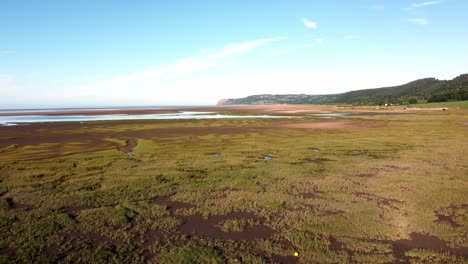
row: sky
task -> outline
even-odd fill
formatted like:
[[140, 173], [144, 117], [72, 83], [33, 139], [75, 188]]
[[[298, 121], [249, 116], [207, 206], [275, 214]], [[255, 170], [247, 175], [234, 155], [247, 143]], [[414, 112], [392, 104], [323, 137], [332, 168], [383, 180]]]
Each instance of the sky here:
[[237, 98], [257, 94], [326, 94], [403, 84], [421, 78], [451, 79], [468, 71], [468, 0], [415, 1], [405, 0], [368, 0], [290, 1], [268, 0], [205, 1], [173, 0], [169, 1], [79, 0], [72, 1], [30, 0], [0, 0], [0, 108], [177, 105], [212, 105], [223, 98]]

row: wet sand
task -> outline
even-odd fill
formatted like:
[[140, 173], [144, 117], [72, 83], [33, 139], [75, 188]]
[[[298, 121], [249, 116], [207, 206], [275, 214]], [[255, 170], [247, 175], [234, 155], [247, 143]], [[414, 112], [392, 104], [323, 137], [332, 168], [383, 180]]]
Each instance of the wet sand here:
[[162, 108], [133, 108], [111, 109], [78, 109], [75, 111], [68, 109], [44, 112], [40, 110], [34, 110], [22, 112], [6, 112], [0, 113], [0, 116], [25, 116], [32, 115], [55, 116], [82, 115], [88, 116], [97, 115], [128, 114], [136, 115], [151, 114], [172, 114], [185, 111], [200, 112], [231, 112], [240, 113], [263, 114], [282, 114], [286, 115], [295, 114], [320, 114], [345, 112], [350, 113], [364, 113], [372, 111], [380, 113], [410, 112], [421, 111], [428, 111], [432, 109], [428, 108], [421, 108], [389, 107], [385, 108], [372, 106], [362, 107], [354, 107], [327, 105], [241, 105], [237, 106], [200, 106], [184, 107]]

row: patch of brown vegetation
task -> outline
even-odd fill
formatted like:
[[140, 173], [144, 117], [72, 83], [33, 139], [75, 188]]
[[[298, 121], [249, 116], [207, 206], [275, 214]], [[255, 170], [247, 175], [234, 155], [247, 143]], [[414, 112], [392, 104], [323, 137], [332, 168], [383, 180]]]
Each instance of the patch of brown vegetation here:
[[318, 158], [314, 159], [308, 158], [303, 158], [305, 159], [300, 159], [298, 162], [292, 163], [298, 165], [309, 163], [322, 164], [326, 162], [332, 161], [334, 160], [323, 158]]
[[323, 199], [323, 196], [319, 194], [322, 194], [322, 192], [317, 191], [319, 192], [314, 192], [302, 193], [301, 196], [305, 199]]
[[468, 122], [461, 122], [460, 124], [464, 126], [468, 126]]
[[371, 173], [359, 173], [361, 174], [356, 174], [355, 176], [363, 178], [370, 178], [377, 177], [377, 174]]
[[[193, 137], [213, 134], [218, 135], [227, 135], [248, 133], [252, 132], [259, 133], [259, 127], [239, 127], [234, 125], [230, 126], [216, 127], [205, 126], [193, 127], [183, 127], [185, 121], [175, 120], [178, 122], [173, 122], [165, 120], [125, 120], [121, 121], [96, 121], [83, 124], [76, 122], [48, 123], [37, 123], [16, 126], [0, 127], [0, 149], [12, 146], [16, 147], [1, 151], [0, 159], [13, 159], [10, 154], [15, 154], [19, 155], [19, 149], [26, 146], [36, 146], [47, 143], [52, 145], [42, 147], [40, 152], [28, 153], [27, 151], [19, 157], [14, 157], [14, 160], [37, 160], [55, 157], [62, 157], [77, 154], [94, 152], [104, 150], [118, 149], [127, 153], [137, 145], [136, 138], [154, 140], [161, 138], [187, 136]], [[127, 145], [123, 147], [117, 143], [107, 140], [109, 138], [127, 138]], [[121, 126], [127, 126], [131, 124], [143, 128], [131, 130], [118, 130], [117, 128]], [[79, 147], [71, 148], [73, 150], [67, 150], [67, 144], [78, 142], [82, 144]], [[147, 127], [153, 125], [162, 124], [162, 123], [170, 125], [167, 127]], [[266, 131], [274, 128], [262, 127], [260, 131]], [[106, 130], [101, 129], [106, 126]]]
[[331, 121], [321, 121], [302, 123], [297, 123], [285, 124], [279, 125], [282, 127], [288, 128], [309, 129], [337, 129], [350, 128], [357, 127], [356, 123], [352, 121], [333, 120]]

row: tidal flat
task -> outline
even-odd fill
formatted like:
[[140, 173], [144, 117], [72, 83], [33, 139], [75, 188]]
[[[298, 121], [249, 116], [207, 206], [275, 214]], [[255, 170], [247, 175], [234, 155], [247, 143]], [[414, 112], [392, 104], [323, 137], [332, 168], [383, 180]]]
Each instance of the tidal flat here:
[[424, 109], [318, 106], [279, 106], [223, 107], [184, 109], [240, 115], [284, 115], [298, 118], [265, 118], [154, 120], [122, 120], [23, 124], [0, 127], [0, 263], [316, 263], [467, 263], [468, 254], [468, 109]]

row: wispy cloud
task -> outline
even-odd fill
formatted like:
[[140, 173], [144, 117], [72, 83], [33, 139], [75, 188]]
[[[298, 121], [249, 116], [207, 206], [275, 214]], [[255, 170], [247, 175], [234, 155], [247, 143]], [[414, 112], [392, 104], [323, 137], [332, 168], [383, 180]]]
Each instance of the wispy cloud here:
[[408, 21], [414, 24], [422, 25], [426, 25], [430, 23], [429, 22], [426, 18], [411, 18], [409, 19], [408, 20]]
[[315, 41], [317, 44], [323, 44], [325, 40], [326, 39], [322, 37], [320, 38], [316, 38]]
[[405, 8], [402, 9], [405, 11], [410, 12], [414, 14], [419, 12], [420, 13], [424, 11], [420, 11], [426, 7], [440, 4], [444, 1], [427, 1], [425, 2], [414, 3], [409, 6]]
[[413, 8], [418, 8], [434, 5], [440, 4], [443, 1], [425, 1], [427, 2], [415, 3], [410, 6]]
[[306, 18], [303, 18], [302, 21], [305, 27], [306, 26], [307, 28], [316, 29], [318, 26], [317, 22], [312, 21]]
[[155, 100], [162, 97], [173, 98], [178, 98], [178, 94], [184, 93], [183, 98], [190, 99], [190, 96], [198, 96], [195, 89], [188, 89], [189, 86], [182, 85], [193, 78], [197, 78], [196, 73], [225, 66], [233, 63], [233, 59], [237, 57], [260, 48], [269, 44], [285, 39], [281, 37], [272, 37], [237, 43], [231, 43], [219, 49], [205, 49], [200, 51], [199, 55], [182, 58], [171, 64], [152, 67], [144, 70], [114, 77], [102, 82], [71, 87], [63, 90], [63, 93], [59, 94], [49, 95], [55, 98], [65, 98], [69, 100], [84, 100], [90, 100], [93, 98], [109, 98], [124, 102], [131, 97], [137, 100]]
[[350, 40], [354, 38], [356, 38], [352, 35], [347, 35], [342, 38], [345, 40]]
[[219, 50], [215, 50], [214, 52], [210, 52], [206, 53], [209, 58], [219, 59], [232, 57], [234, 55], [247, 52], [257, 47], [259, 47], [268, 44], [272, 42], [274, 42], [284, 39], [281, 37], [274, 37], [272, 38], [267, 38], [241, 43], [235, 43], [229, 44], [223, 48]]

